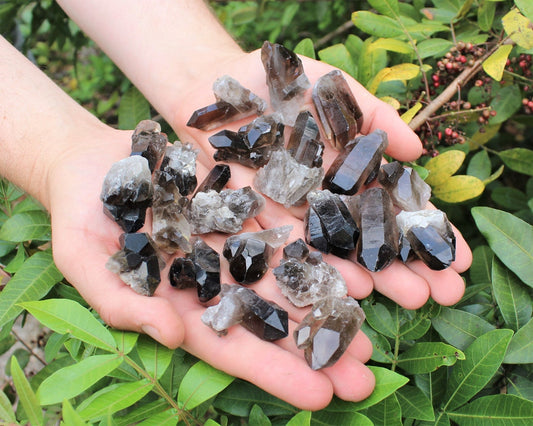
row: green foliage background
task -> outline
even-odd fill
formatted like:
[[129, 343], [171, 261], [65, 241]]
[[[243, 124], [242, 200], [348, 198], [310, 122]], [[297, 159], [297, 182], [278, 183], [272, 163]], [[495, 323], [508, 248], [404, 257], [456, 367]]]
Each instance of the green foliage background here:
[[[466, 237], [474, 251], [473, 267], [465, 274], [466, 294], [456, 306], [441, 307], [431, 301], [417, 311], [406, 310], [376, 293], [361, 302], [368, 319], [363, 328], [375, 347], [369, 364], [377, 379], [376, 390], [367, 400], [352, 404], [335, 398], [325, 410], [312, 413], [300, 411], [247, 383], [222, 373], [181, 350], [171, 351], [145, 336], [108, 329], [55, 268], [47, 243], [51, 239], [49, 218], [39, 205], [5, 180], [0, 183], [0, 352], [5, 352], [16, 340], [11, 332], [15, 318], [28, 312], [53, 331], [45, 343], [45, 362], [41, 371], [29, 380], [22, 371], [29, 357], [27, 350], [17, 351], [5, 373], [13, 378], [0, 392], [0, 421], [22, 424], [90, 424], [175, 424], [179, 421], [210, 424], [248, 424], [475, 425], [524, 425], [533, 423], [533, 333], [532, 308], [533, 266], [533, 117], [526, 104], [533, 99], [530, 56], [533, 52], [533, 8], [529, 0], [420, 0], [312, 1], [213, 1], [214, 10], [227, 28], [246, 49], [259, 48], [264, 39], [280, 42], [302, 54], [323, 60], [348, 72], [374, 93], [397, 108], [407, 122], [429, 105], [438, 105], [418, 128], [429, 155], [412, 164], [433, 188], [433, 202], [445, 212]], [[0, 30], [79, 102], [110, 124], [131, 129], [139, 120], [155, 114], [142, 96], [102, 53], [65, 16], [54, 1], [0, 1]], [[472, 43], [481, 56], [466, 52], [468, 78], [449, 99], [439, 104], [435, 100], [457, 75], [438, 67], [448, 53], [459, 61], [459, 43]], [[458, 138], [442, 138], [449, 128]], [[447, 85], [434, 85], [436, 73]]]

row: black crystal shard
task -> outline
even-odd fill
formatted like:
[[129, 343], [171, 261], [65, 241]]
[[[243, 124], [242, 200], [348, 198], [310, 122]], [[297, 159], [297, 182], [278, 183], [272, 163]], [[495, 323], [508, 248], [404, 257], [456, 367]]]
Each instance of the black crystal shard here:
[[169, 278], [170, 284], [177, 289], [196, 288], [196, 268], [194, 262], [189, 258], [179, 257], [174, 259], [174, 260], [169, 271]]
[[309, 254], [309, 249], [306, 243], [301, 238], [285, 246], [283, 250], [283, 259], [287, 260], [289, 259], [306, 260]]
[[231, 177], [231, 173], [230, 166], [225, 164], [216, 164], [211, 170], [207, 176], [197, 188], [195, 193], [202, 192], [207, 192], [211, 190], [218, 192], [220, 192], [228, 182]]
[[176, 141], [175, 144], [167, 147], [159, 170], [155, 174], [155, 179], [158, 184], [164, 188], [169, 188], [170, 185], [176, 186], [183, 197], [193, 192], [197, 184], [196, 171], [196, 159], [198, 152], [192, 148], [192, 144], [182, 144]]
[[327, 172], [323, 182], [323, 187], [335, 193], [351, 195], [355, 194], [363, 184], [367, 184], [376, 177], [379, 169], [383, 154], [388, 144], [387, 134], [383, 131], [378, 129], [368, 135], [359, 137], [345, 146], [334, 161]]
[[220, 101], [198, 109], [194, 111], [186, 125], [190, 127], [193, 127], [201, 130], [208, 131], [218, 127], [232, 120], [240, 115], [238, 110], [228, 102]]
[[142, 156], [148, 160], [150, 171], [153, 172], [157, 164], [163, 155], [163, 154], [168, 143], [168, 137], [163, 133], [161, 133], [161, 127], [159, 123], [151, 120], [142, 120], [136, 127], [132, 136], [131, 155], [138, 155]]

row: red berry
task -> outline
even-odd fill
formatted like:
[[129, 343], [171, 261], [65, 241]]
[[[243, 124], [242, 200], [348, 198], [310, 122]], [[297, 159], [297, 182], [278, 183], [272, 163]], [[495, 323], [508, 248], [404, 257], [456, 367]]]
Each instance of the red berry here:
[[527, 105], [529, 101], [527, 98], [523, 98], [522, 100], [522, 104], [525, 105]]
[[442, 133], [443, 132], [439, 131], [437, 133], [437, 137], [440, 141], [442, 138]]
[[448, 128], [445, 129], [445, 135], [447, 136], [451, 136], [453, 132], [452, 129], [448, 127]]
[[509, 59], [506, 60], [506, 65], [507, 67], [510, 66], [511, 62], [511, 60]]
[[434, 82], [433, 85], [436, 89], [437, 88], [440, 86], [440, 83], [438, 82]]
[[453, 68], [453, 64], [449, 62], [445, 64], [445, 66], [447, 70], [451, 70]]
[[465, 62], [466, 64], [467, 60], [466, 56], [462, 55], [460, 56], [459, 57], [459, 61], [464, 64]]
[[483, 85], [483, 81], [478, 79], [478, 80], [475, 81], [475, 86], [480, 87]]
[[465, 102], [463, 105], [463, 109], [467, 109], [465, 110], [471, 109], [471, 103], [469, 102]]
[[521, 60], [519, 63], [519, 66], [524, 69], [525, 68], [529, 67], [528, 66], [527, 62], [525, 60]]
[[530, 109], [533, 109], [533, 101], [529, 101], [527, 105]]
[[432, 79], [434, 82], [438, 82], [440, 79], [440, 78], [438, 74], [434, 74], [432, 75]]
[[457, 139], [458, 137], [458, 133], [454, 131], [451, 136], [453, 137], [451, 138]]
[[491, 110], [490, 112], [490, 116], [494, 117], [495, 116], [497, 115], [497, 111], [495, 110]]

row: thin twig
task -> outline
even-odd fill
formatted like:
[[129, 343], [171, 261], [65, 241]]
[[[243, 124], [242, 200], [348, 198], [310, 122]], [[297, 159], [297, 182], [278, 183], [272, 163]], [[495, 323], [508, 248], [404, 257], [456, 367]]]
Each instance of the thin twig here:
[[16, 332], [14, 329], [11, 329], [11, 332], [14, 336], [30, 353], [32, 355], [45, 366], [47, 365], [47, 362], [43, 359], [38, 354], [34, 352], [33, 348], [28, 345]]
[[316, 49], [318, 49], [326, 44], [334, 38], [342, 34], [350, 29], [354, 26], [353, 21], [349, 20], [337, 28], [333, 31], [327, 34], [315, 42], [314, 47]]

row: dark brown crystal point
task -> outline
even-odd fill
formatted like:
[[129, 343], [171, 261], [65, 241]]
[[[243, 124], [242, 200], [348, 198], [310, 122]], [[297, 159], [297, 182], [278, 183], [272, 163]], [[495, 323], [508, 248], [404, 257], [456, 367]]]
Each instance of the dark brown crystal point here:
[[340, 70], [334, 70], [318, 79], [313, 89], [312, 98], [318, 113], [319, 119], [322, 125], [326, 139], [337, 149], [341, 149], [359, 133], [360, 133], [363, 125], [363, 114], [347, 83]]
[[389, 193], [394, 203], [403, 210], [412, 211], [416, 211], [424, 209], [431, 195], [431, 187], [423, 181], [416, 171], [409, 167], [404, 167], [399, 162], [395, 161], [381, 166], [378, 175], [378, 181]]
[[148, 160], [150, 171], [153, 172], [157, 164], [163, 155], [168, 142], [167, 136], [163, 133], [161, 133], [161, 127], [159, 123], [151, 120], [142, 120], [136, 127], [132, 136], [132, 140], [131, 155], [140, 155], [144, 157]]
[[220, 192], [228, 182], [231, 176], [230, 166], [225, 164], [216, 164], [211, 170], [207, 176], [197, 188], [195, 193], [202, 192], [206, 192], [210, 190], [213, 190], [217, 192]]
[[220, 293], [221, 288], [220, 277], [220, 259], [218, 253], [199, 238], [195, 238], [192, 242], [192, 251], [188, 254], [186, 258], [175, 258], [169, 272], [169, 276], [170, 284], [178, 289], [191, 288], [196, 288], [200, 302], [207, 302]]
[[379, 271], [390, 265], [397, 255], [399, 250], [399, 239], [398, 228], [395, 222], [395, 216], [393, 204], [389, 196], [385, 190], [381, 188], [371, 188], [362, 193], [359, 197], [358, 203], [359, 211], [357, 217], [357, 221], [360, 231], [360, 236], [357, 246], [357, 259], [359, 263], [370, 271], [375, 272]]
[[271, 104], [274, 110], [280, 113], [283, 117], [283, 123], [292, 126], [296, 119], [304, 100], [303, 95], [305, 91], [310, 87], [310, 83], [304, 72], [302, 63], [296, 54], [279, 44], [265, 41], [261, 50], [261, 57], [266, 74], [266, 81], [269, 88], [270, 98]]
[[324, 189], [328, 189], [332, 192], [340, 194], [352, 195], [356, 193], [362, 185], [370, 183], [377, 175], [379, 169], [383, 154], [388, 145], [388, 141], [387, 134], [383, 131], [378, 129], [368, 135], [359, 137], [347, 145], [339, 154], [330, 167], [325, 176], [323, 183]]
[[223, 101], [219, 101], [194, 111], [187, 124], [187, 126], [196, 128], [201, 130], [208, 131], [216, 128], [237, 118], [240, 114], [238, 110], [235, 107], [228, 103]]
[[309, 366], [314, 370], [329, 367], [339, 360], [359, 330], [365, 318], [364, 312], [353, 298], [328, 297], [317, 301], [313, 306], [311, 310], [294, 332], [295, 341], [299, 349], [304, 349], [305, 358]]
[[112, 255], [106, 264], [107, 269], [118, 274], [125, 283], [131, 286], [133, 290], [140, 294], [149, 296], [153, 295], [160, 282], [160, 269], [164, 267], [164, 263], [157, 255], [153, 242], [147, 233], [123, 233], [119, 239], [121, 250]]
[[297, 118], [294, 126], [287, 146], [287, 150], [295, 159], [299, 163], [309, 167], [321, 167], [322, 163], [322, 156], [324, 149], [324, 145], [319, 139], [319, 131], [318, 126], [312, 115], [309, 111], [302, 111]]
[[338, 195], [334, 194], [327, 190], [322, 191], [313, 191], [308, 194], [309, 208], [304, 219], [306, 242], [312, 246], [325, 253], [333, 253], [340, 257], [346, 258], [355, 247], [355, 243], [359, 235], [359, 230], [354, 220], [347, 207], [341, 200]]
[[219, 334], [226, 334], [229, 327], [239, 323], [244, 327], [263, 340], [272, 341], [286, 337], [288, 334], [288, 313], [276, 304], [262, 298], [252, 290], [238, 285], [232, 285], [222, 284], [221, 299], [219, 304], [207, 308], [202, 317], [202, 322], [210, 327]]
[[175, 142], [174, 145], [167, 146], [160, 168], [155, 174], [155, 179], [158, 184], [164, 188], [168, 188], [173, 185], [178, 188], [181, 195], [185, 196], [193, 192], [197, 184], [196, 171], [196, 159], [198, 152], [192, 148], [192, 144], [182, 144], [179, 142]]

